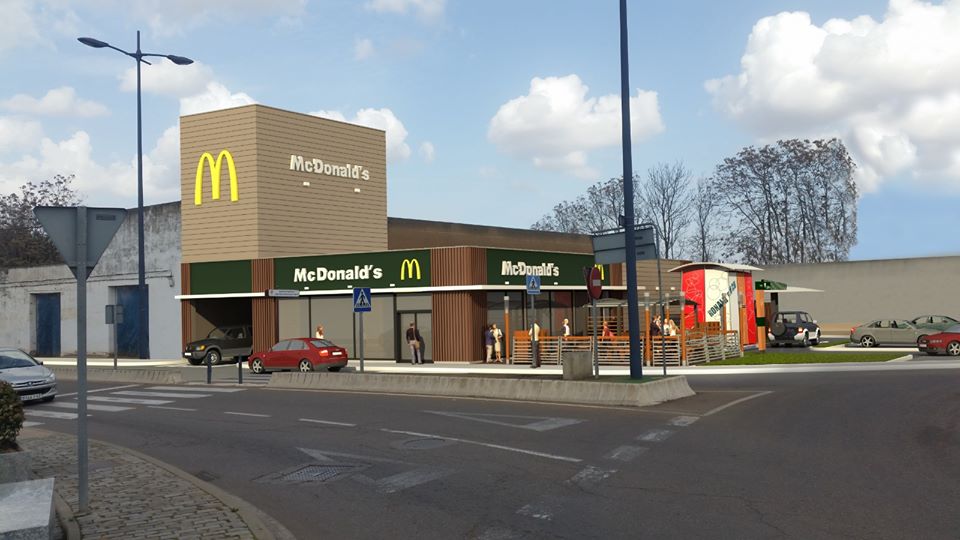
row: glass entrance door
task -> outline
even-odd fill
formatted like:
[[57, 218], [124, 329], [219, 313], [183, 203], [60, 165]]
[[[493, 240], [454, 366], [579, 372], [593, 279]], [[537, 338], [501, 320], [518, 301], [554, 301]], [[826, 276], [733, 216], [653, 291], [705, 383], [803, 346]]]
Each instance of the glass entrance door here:
[[398, 323], [397, 329], [398, 345], [397, 356], [398, 362], [407, 363], [412, 362], [412, 352], [406, 338], [406, 333], [409, 328], [411, 323], [414, 323], [423, 340], [421, 347], [421, 352], [424, 361], [432, 361], [432, 313], [428, 311], [401, 311], [397, 313]]

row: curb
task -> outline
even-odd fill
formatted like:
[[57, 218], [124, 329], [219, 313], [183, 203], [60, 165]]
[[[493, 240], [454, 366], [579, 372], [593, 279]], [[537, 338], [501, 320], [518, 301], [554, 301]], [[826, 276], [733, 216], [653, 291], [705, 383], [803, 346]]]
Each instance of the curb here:
[[[115, 369], [111, 368], [93, 367], [87, 366], [87, 380], [95, 382], [120, 382], [154, 384], [181, 384], [185, 382], [181, 373], [167, 368], [121, 368]], [[77, 370], [75, 366], [46, 366], [59, 378], [67, 380], [77, 380]]]
[[67, 540], [82, 540], [82, 535], [77, 520], [71, 508], [54, 488], [53, 501], [57, 518]]
[[643, 407], [695, 395], [684, 376], [676, 376], [644, 383], [628, 383], [450, 376], [435, 375], [323, 373], [279, 372], [272, 375], [267, 388], [303, 389], [459, 397], [485, 398], [541, 402], [612, 406]]
[[276, 540], [276, 537], [271, 530], [267, 528], [258, 515], [259, 511], [250, 503], [190, 474], [175, 466], [164, 462], [135, 450], [107, 442], [91, 439], [91, 441], [110, 447], [120, 452], [125, 452], [163, 469], [177, 477], [194, 485], [220, 501], [235, 511], [249, 528], [254, 537], [260, 540]]

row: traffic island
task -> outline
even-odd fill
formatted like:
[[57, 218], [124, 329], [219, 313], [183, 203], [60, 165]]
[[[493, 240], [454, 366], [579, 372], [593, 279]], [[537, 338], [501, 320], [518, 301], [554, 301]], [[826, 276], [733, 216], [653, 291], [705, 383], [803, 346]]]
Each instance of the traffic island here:
[[368, 373], [278, 372], [271, 376], [268, 388], [384, 393], [497, 399], [557, 403], [636, 407], [644, 407], [695, 395], [684, 376], [643, 379], [637, 381], [624, 377], [570, 381], [548, 376], [467, 376], [388, 374]]

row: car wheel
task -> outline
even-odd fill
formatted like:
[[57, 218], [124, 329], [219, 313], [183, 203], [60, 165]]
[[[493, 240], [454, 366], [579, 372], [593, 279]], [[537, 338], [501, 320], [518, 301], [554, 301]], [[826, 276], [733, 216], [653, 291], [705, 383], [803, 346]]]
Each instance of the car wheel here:
[[342, 367], [340, 366], [329, 367], [329, 371], [334, 372], [338, 372], [340, 371]]
[[919, 346], [921, 341], [928, 337], [927, 335], [923, 335], [919, 336], [916, 343], [919, 348]]
[[302, 359], [299, 363], [299, 370], [302, 372], [308, 372], [313, 371], [313, 366], [310, 361], [306, 359]]
[[821, 334], [819, 328], [816, 333], [816, 337], [814, 339], [810, 340], [812, 345], [819, 345], [821, 337]]
[[221, 357], [220, 352], [214, 349], [207, 352], [206, 357], [207, 362], [208, 360], [210, 365], [217, 365], [221, 362]]
[[265, 372], [265, 368], [261, 359], [257, 358], [252, 361], [250, 369], [255, 374], [261, 374]]
[[809, 347], [811, 343], [810, 339], [809, 338], [809, 334], [805, 332], [804, 335], [802, 342], [802, 346], [805, 347]]
[[874, 337], [869, 335], [865, 335], [861, 337], [860, 342], [861, 347], [867, 348], [874, 347], [878, 344], [877, 343]]
[[947, 345], [946, 351], [949, 356], [960, 356], [960, 341], [954, 341]]
[[190, 357], [192, 358], [188, 358], [188, 363], [193, 366], [197, 366], [201, 364], [203, 361], [202, 359], [197, 359]]

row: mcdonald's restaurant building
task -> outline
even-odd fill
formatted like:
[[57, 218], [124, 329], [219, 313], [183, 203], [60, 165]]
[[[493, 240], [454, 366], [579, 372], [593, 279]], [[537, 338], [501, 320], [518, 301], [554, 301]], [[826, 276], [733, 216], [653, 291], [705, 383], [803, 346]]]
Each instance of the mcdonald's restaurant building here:
[[[317, 324], [324, 327], [326, 337], [355, 354], [360, 337], [352, 302], [352, 288], [371, 287], [372, 311], [363, 315], [365, 357], [373, 359], [410, 360], [403, 333], [413, 321], [425, 340], [426, 361], [465, 361], [481, 359], [484, 327], [494, 322], [508, 334], [527, 327], [534, 317], [524, 284], [527, 273], [541, 276], [543, 293], [534, 297], [535, 316], [546, 332], [557, 334], [564, 318], [570, 319], [574, 333], [584, 333], [587, 296], [582, 269], [594, 265], [589, 236], [447, 223], [387, 217], [387, 173], [384, 131], [257, 105], [181, 117], [181, 292], [180, 296], [182, 343], [204, 336], [216, 325], [253, 324], [254, 350], [264, 350], [283, 338], [311, 336]], [[607, 296], [624, 297], [622, 267], [601, 267]], [[664, 273], [665, 284], [679, 288], [679, 276]]]

